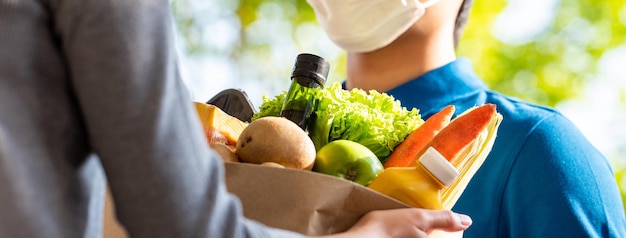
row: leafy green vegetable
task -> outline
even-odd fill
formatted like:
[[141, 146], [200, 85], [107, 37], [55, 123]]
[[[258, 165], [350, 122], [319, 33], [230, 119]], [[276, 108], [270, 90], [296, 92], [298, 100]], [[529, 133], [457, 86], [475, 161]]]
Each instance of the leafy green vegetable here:
[[[342, 89], [339, 83], [334, 83], [318, 91], [315, 96], [317, 103], [313, 118], [309, 127], [309, 134], [318, 150], [324, 145], [331, 141], [342, 139], [354, 141], [367, 147], [384, 163], [391, 152], [407, 135], [423, 123], [418, 110], [414, 108], [410, 111], [401, 106], [400, 102], [388, 94], [371, 91], [367, 92], [359, 89], [347, 90]], [[259, 112], [254, 115], [252, 120], [267, 116], [278, 116], [285, 97], [286, 91], [272, 98], [263, 95], [263, 103], [260, 107]]]
[[269, 116], [279, 116], [282, 108], [282, 106], [286, 96], [286, 91], [283, 91], [282, 93], [278, 95], [273, 98], [270, 98], [265, 95], [262, 96], [263, 103], [260, 107], [258, 112], [254, 114], [251, 120], [253, 121], [262, 117]]

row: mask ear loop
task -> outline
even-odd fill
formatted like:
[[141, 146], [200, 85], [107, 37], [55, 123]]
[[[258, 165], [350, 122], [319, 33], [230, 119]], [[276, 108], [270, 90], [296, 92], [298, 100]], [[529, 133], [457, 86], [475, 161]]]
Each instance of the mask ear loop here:
[[[429, 0], [431, 1], [421, 2], [420, 2], [423, 7], [426, 8], [430, 7], [435, 4], [439, 2], [441, 0]], [[420, 0], [416, 0], [418, 1]]]

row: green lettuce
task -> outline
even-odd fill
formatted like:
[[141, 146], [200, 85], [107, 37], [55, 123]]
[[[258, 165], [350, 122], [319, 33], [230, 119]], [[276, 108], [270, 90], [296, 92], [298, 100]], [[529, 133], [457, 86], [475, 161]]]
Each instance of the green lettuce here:
[[[423, 123], [419, 110], [415, 109], [408, 110], [390, 95], [372, 90], [368, 92], [359, 89], [347, 90], [342, 89], [340, 83], [334, 83], [316, 92], [315, 99], [318, 105], [314, 110], [314, 115], [308, 129], [309, 135], [313, 141], [317, 150], [329, 142], [340, 139], [344, 139], [354, 141], [367, 147], [384, 163], [394, 148], [403, 141], [405, 137]], [[272, 99], [264, 95], [262, 104], [252, 120], [267, 116], [279, 116], [286, 92], [283, 92]]]

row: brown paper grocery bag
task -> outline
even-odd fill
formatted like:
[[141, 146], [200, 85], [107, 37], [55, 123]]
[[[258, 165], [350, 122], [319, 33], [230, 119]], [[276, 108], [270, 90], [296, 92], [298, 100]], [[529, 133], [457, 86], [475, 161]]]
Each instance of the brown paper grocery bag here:
[[[244, 163], [225, 163], [227, 188], [232, 193], [238, 196], [242, 203], [245, 216], [269, 226], [293, 231], [309, 235], [319, 235], [336, 233], [347, 230], [352, 225], [363, 215], [369, 211], [376, 210], [409, 207], [404, 204], [352, 182], [313, 172], [300, 170], [276, 168]], [[105, 209], [104, 238], [124, 238], [128, 236], [114, 217], [114, 205], [108, 190]]]
[[293, 231], [308, 235], [325, 235], [345, 231], [355, 223], [361, 216], [370, 211], [400, 208], [408, 208], [405, 204], [355, 183], [335, 177], [309, 171], [270, 167], [251, 164], [225, 162], [227, 187], [230, 192], [238, 196], [242, 202], [244, 214], [247, 218], [256, 220], [266, 225]]
[[[251, 164], [237, 163], [225, 163], [227, 188], [231, 192], [238, 196], [242, 203], [245, 216], [269, 226], [293, 231], [308, 235], [319, 235], [332, 234], [346, 230], [354, 224], [363, 215], [368, 211], [410, 207], [405, 204], [355, 183], [318, 173], [299, 170], [268, 167]], [[128, 237], [123, 227], [119, 225], [114, 215], [114, 205], [108, 190], [107, 191], [103, 237], [108, 238], [124, 238]], [[463, 232], [451, 233], [436, 231], [428, 237], [461, 237]]]
[[103, 222], [103, 235], [102, 233], [103, 238], [127, 238], [128, 236], [124, 227], [122, 227], [115, 216], [115, 208], [110, 190], [107, 185], [106, 194], [104, 207]]

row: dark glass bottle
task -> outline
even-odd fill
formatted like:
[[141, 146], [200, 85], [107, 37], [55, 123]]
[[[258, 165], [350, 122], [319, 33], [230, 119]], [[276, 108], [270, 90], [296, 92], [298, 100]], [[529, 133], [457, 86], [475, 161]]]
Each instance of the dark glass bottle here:
[[303, 53], [298, 55], [294, 66], [292, 72], [291, 78], [292, 82], [285, 98], [280, 115], [294, 122], [306, 131], [315, 106], [314, 94], [316, 90], [323, 88], [327, 78], [329, 70], [329, 63], [324, 59], [316, 55]]

